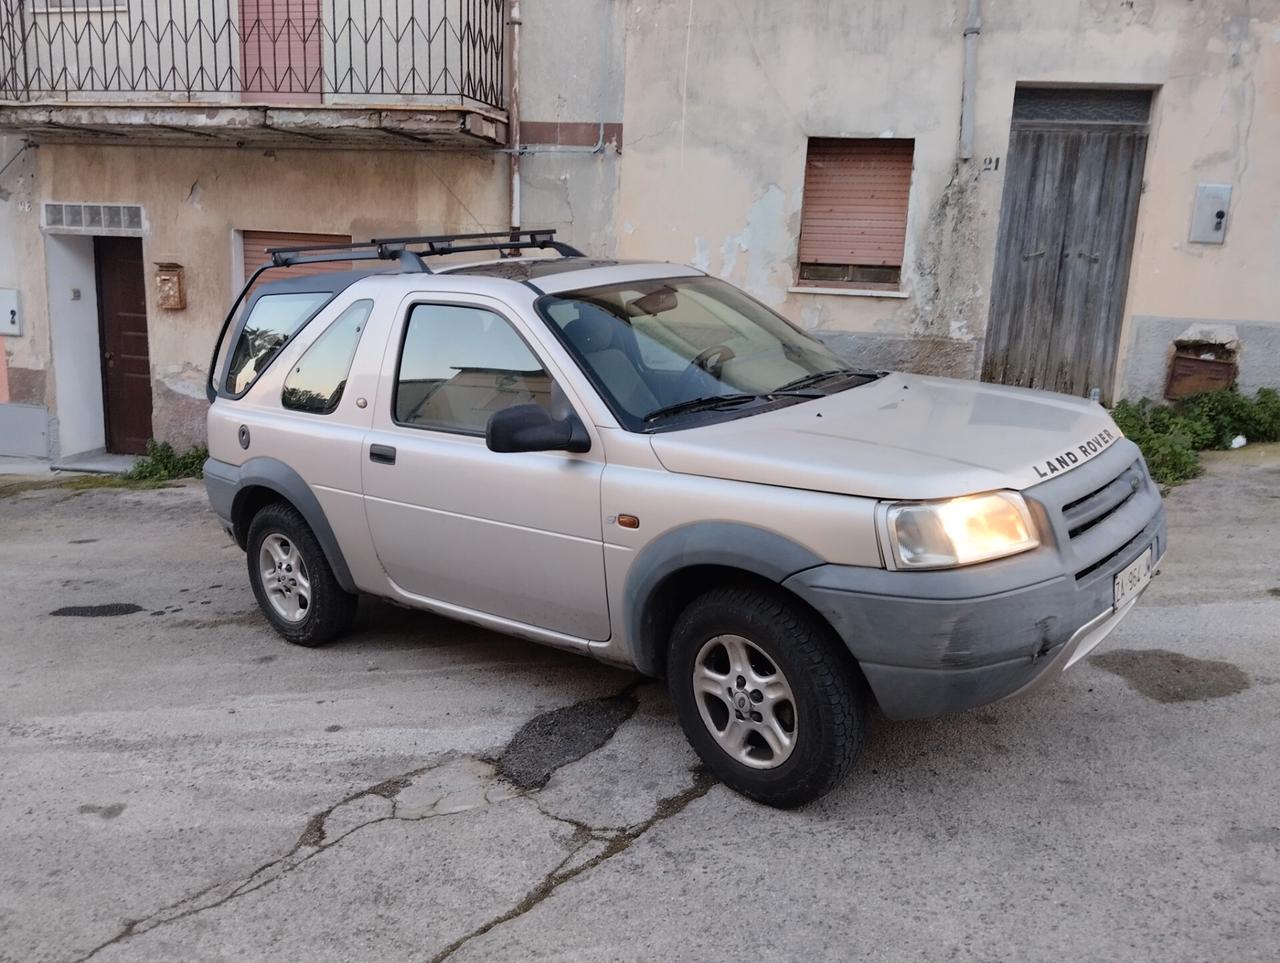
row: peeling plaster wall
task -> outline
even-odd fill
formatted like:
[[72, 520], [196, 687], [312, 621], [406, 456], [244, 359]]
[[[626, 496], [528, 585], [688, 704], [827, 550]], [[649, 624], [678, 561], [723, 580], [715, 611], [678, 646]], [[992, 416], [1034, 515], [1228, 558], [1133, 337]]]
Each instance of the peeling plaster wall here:
[[[14, 288], [18, 287], [16, 249], [14, 244], [15, 226], [14, 210], [15, 206], [12, 189], [7, 186], [12, 183], [8, 169], [4, 174], [0, 174], [0, 288]], [[7, 345], [9, 338], [0, 337], [0, 405], [9, 402], [8, 354]], [[21, 147], [21, 143], [17, 138], [0, 136], [0, 169], [4, 169], [9, 162], [14, 159]], [[4, 442], [0, 442], [0, 454], [5, 450]]]
[[48, 365], [49, 343], [47, 327], [32, 324], [32, 311], [41, 309], [43, 296], [33, 299], [24, 282], [27, 277], [22, 267], [39, 243], [38, 230], [33, 237], [29, 229], [34, 202], [37, 162], [37, 150], [23, 150], [23, 141], [16, 137], [0, 137], [0, 168], [9, 165], [0, 178], [0, 287], [18, 289], [20, 293], [20, 309], [23, 316], [22, 335], [0, 337], [0, 346], [6, 371], [7, 397], [0, 397], [0, 402], [46, 404], [47, 379], [44, 372]]
[[[965, 0], [876, 0], [852, 5], [803, 0], [782, 4], [728, 0], [656, 0], [627, 7], [625, 119], [627, 138], [619, 197], [620, 256], [687, 260], [735, 282], [793, 319], [856, 354], [952, 374], [976, 375], [985, 330], [1014, 89], [1017, 82], [1157, 86], [1122, 344], [1121, 373], [1132, 314], [1280, 321], [1280, 223], [1275, 216], [1280, 194], [1273, 161], [1280, 146], [1280, 4], [1229, 0], [1038, 0], [1032, 3], [986, 0], [978, 55], [975, 159], [957, 160]], [[910, 137], [916, 141], [901, 299], [793, 293], [806, 141], [809, 136]], [[1205, 180], [1234, 184], [1228, 242], [1220, 248], [1186, 244], [1194, 185]]]
[[37, 291], [34, 300], [28, 288], [28, 276], [23, 273], [24, 256], [34, 242], [26, 230], [33, 204], [37, 152], [23, 149], [23, 141], [16, 137], [0, 137], [0, 216], [0, 288], [18, 289], [22, 334], [18, 336], [0, 336], [0, 455], [44, 456], [49, 453], [51, 438], [56, 438], [56, 425], [49, 423], [48, 406], [53, 384], [48, 374], [49, 338], [47, 328], [33, 322], [32, 309], [42, 303], [44, 292]]
[[[18, 260], [20, 277], [41, 280], [23, 287], [24, 298], [32, 344], [11, 355], [10, 362], [57, 374], [57, 366], [48, 349], [48, 309], [42, 288], [46, 267], [37, 211], [44, 201], [142, 204], [145, 210], [144, 260], [147, 267], [147, 302], [150, 358], [153, 376], [153, 429], [156, 437], [182, 447], [204, 439], [204, 378], [213, 339], [235, 292], [239, 271], [234, 232], [244, 229], [351, 234], [356, 240], [378, 235], [499, 230], [507, 225], [506, 161], [493, 153], [309, 151], [252, 151], [217, 149], [141, 149], [47, 145], [39, 148], [39, 195], [18, 228], [23, 240]], [[159, 309], [152, 267], [156, 261], [176, 261], [184, 266], [188, 308], [174, 312]]]
[[[624, 81], [624, 4], [616, 1], [584, 4], [579, 0], [541, 0], [525, 6], [521, 40], [521, 117], [528, 121], [578, 123], [617, 123], [622, 121]], [[610, 141], [598, 154], [577, 148], [541, 151], [536, 144], [521, 160], [523, 226], [556, 228], [558, 236], [594, 257], [614, 256], [617, 242], [616, 209], [621, 162], [618, 145]]]

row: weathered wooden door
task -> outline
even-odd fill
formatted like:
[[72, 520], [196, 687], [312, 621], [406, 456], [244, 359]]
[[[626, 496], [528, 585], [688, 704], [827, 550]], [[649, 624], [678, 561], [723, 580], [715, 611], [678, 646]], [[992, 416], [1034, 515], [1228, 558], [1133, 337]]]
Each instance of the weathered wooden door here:
[[94, 245], [100, 327], [106, 444], [109, 452], [142, 454], [152, 434], [152, 400], [145, 295], [145, 279], [141, 239], [126, 237], [94, 237]]
[[320, 0], [240, 0], [240, 39], [243, 72], [242, 99], [247, 102], [273, 104], [306, 104], [322, 102], [322, 26]]
[[1094, 387], [1110, 402], [1146, 148], [1149, 92], [1137, 90], [1019, 90], [1015, 99], [982, 374], [984, 380], [1085, 395]]

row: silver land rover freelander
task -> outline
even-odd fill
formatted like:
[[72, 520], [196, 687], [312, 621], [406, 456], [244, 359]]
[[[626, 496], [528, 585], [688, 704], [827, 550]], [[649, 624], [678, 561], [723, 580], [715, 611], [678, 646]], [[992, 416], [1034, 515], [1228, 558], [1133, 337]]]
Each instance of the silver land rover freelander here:
[[[955, 380], [852, 369], [829, 349], [732, 285], [684, 265], [590, 260], [545, 232], [390, 239], [345, 247], [275, 250], [232, 307], [211, 361], [207, 490], [213, 508], [247, 554], [250, 583], [267, 620], [291, 643], [319, 646], [348, 630], [364, 593], [665, 677], [683, 728], [701, 758], [726, 784], [760, 801], [784, 807], [811, 800], [838, 784], [855, 762], [872, 704], [893, 720], [961, 711], [1026, 691], [1070, 667], [1103, 640], [1145, 589], [1166, 548], [1164, 508], [1139, 452], [1097, 403], [1069, 396]], [[469, 251], [502, 252], [497, 260], [428, 268], [428, 258]], [[369, 261], [369, 269], [299, 276], [290, 265]], [[282, 279], [251, 285], [271, 267]]]

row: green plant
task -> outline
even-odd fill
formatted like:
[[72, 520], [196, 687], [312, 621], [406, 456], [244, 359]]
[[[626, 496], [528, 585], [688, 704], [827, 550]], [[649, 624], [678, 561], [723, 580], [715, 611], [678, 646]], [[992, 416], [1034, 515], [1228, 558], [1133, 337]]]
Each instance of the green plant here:
[[1170, 405], [1153, 405], [1149, 400], [1117, 402], [1111, 414], [1123, 433], [1140, 447], [1155, 479], [1162, 484], [1175, 484], [1200, 473], [1198, 452], [1207, 449], [1226, 449], [1238, 434], [1251, 442], [1280, 441], [1280, 392], [1264, 387], [1252, 399], [1235, 391], [1203, 392], [1181, 399]]
[[1240, 434], [1252, 441], [1269, 441], [1280, 440], [1280, 425], [1275, 416], [1277, 401], [1274, 391], [1260, 392], [1258, 397], [1252, 399], [1232, 390], [1198, 393], [1175, 402], [1172, 408], [1175, 414], [1198, 424], [1209, 441], [1200, 447], [1221, 449], [1230, 447], [1233, 438]]
[[152, 440], [147, 443], [146, 454], [137, 461], [134, 466], [124, 477], [132, 481], [163, 481], [181, 478], [201, 478], [204, 461], [208, 458], [208, 448], [202, 445], [194, 446], [179, 455], [169, 443]]
[[1199, 425], [1173, 414], [1167, 406], [1153, 406], [1144, 398], [1138, 403], [1122, 401], [1113, 408], [1112, 415], [1121, 431], [1141, 449], [1154, 479], [1161, 484], [1172, 485], [1195, 476], [1201, 471], [1197, 452], [1206, 435]]

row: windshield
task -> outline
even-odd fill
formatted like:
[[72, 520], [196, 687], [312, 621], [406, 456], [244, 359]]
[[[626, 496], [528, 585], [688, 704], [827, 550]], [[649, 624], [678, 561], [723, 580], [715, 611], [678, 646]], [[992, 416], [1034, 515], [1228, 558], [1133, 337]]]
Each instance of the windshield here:
[[625, 427], [636, 432], [687, 422], [691, 416], [728, 418], [796, 401], [870, 380], [850, 381], [854, 373], [827, 347], [726, 282], [706, 277], [635, 281], [546, 296], [538, 304]]

